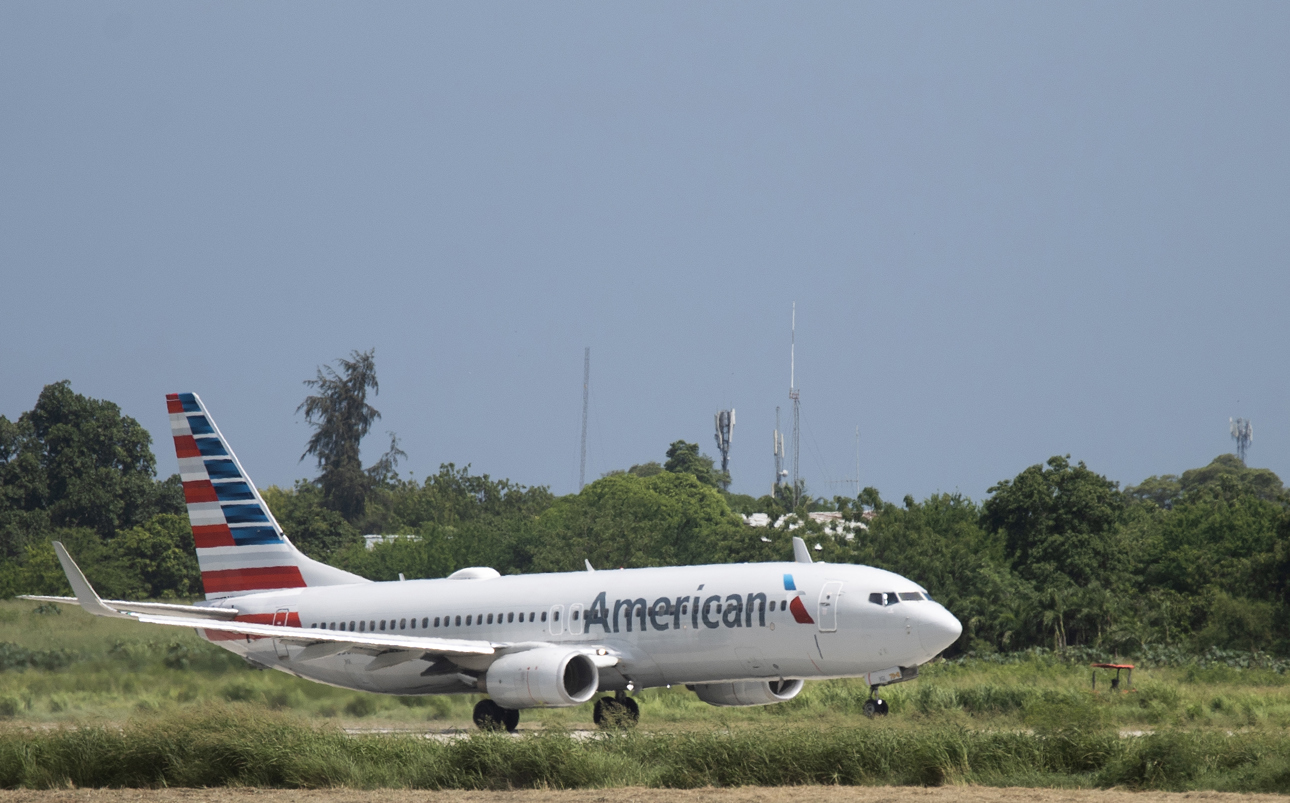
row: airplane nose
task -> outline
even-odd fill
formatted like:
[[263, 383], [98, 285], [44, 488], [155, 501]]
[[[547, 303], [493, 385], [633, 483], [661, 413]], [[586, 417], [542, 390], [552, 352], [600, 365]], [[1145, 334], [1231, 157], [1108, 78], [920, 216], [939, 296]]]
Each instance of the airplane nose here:
[[934, 656], [949, 647], [962, 633], [961, 623], [951, 613], [938, 603], [923, 606], [923, 613], [919, 625], [919, 637], [922, 645], [929, 655]]

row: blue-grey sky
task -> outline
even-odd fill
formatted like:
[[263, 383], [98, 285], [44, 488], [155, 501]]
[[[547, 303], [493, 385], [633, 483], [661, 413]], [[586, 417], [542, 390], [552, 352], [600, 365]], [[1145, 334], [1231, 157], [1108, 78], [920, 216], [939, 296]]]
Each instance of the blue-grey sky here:
[[1290, 326], [1290, 3], [541, 3], [9, 2], [0, 11], [0, 413], [13, 418], [33, 405], [43, 384], [69, 378], [75, 391], [114, 401], [154, 433], [161, 474], [174, 472], [163, 394], [199, 392], [257, 484], [286, 484], [315, 470], [299, 460], [309, 429], [295, 412], [317, 367], [355, 349], [376, 348], [382, 418], [364, 453], [373, 461], [395, 430], [418, 478], [448, 461], [564, 494], [577, 488], [583, 346], [593, 349], [587, 478], [655, 458], [680, 437], [713, 451], [713, 412], [736, 407], [731, 490], [760, 495], [771, 483], [775, 406], [788, 426], [790, 304], [797, 302], [797, 378], [802, 400], [802, 475], [818, 495], [847, 492], [860, 427], [860, 480], [891, 498], [957, 490], [979, 499], [994, 482], [1061, 452], [1123, 483], [1197, 466], [1231, 449], [1229, 416], [1254, 420], [1250, 462], [1290, 477], [1290, 385], [1285, 358]]

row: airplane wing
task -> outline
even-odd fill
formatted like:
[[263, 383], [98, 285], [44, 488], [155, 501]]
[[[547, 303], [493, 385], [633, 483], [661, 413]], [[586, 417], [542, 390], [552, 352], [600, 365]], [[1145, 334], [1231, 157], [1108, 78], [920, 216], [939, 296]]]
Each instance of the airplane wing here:
[[[132, 613], [159, 613], [181, 615], [206, 619], [229, 620], [235, 619], [240, 613], [235, 608], [219, 608], [169, 603], [139, 602], [120, 600], [106, 600], [101, 601], [114, 610]], [[20, 595], [16, 598], [33, 601], [63, 604], [80, 605], [80, 600], [76, 597], [33, 595]]]
[[[365, 652], [385, 653], [392, 651], [417, 657], [425, 653], [437, 655], [493, 655], [498, 648], [510, 645], [479, 640], [449, 639], [367, 634], [229, 621], [212, 622], [210, 618], [199, 615], [169, 615], [141, 610], [149, 604], [127, 603], [118, 608], [100, 599], [62, 544], [56, 541], [52, 544], [80, 606], [92, 615], [132, 619], [145, 623], [193, 628], [214, 633], [226, 633], [251, 637], [268, 637], [306, 646], [305, 657], [296, 660], [308, 660], [354, 649]], [[208, 612], [218, 609], [167, 605], [166, 608], [192, 608], [196, 611]], [[39, 598], [62, 602], [67, 598]], [[151, 611], [162, 610], [153, 605]]]

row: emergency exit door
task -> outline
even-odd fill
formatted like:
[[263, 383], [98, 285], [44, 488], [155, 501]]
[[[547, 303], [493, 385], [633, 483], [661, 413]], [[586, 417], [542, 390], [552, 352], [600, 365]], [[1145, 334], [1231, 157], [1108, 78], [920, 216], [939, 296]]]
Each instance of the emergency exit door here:
[[824, 584], [819, 600], [817, 621], [821, 632], [833, 632], [837, 630], [837, 604], [840, 597], [843, 583], [839, 581], [831, 581]]

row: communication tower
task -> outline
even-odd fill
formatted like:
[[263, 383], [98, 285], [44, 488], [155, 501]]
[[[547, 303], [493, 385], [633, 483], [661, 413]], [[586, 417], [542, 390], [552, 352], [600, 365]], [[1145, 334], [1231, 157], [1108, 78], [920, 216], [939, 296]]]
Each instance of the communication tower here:
[[774, 434], [774, 453], [775, 475], [772, 485], [771, 496], [774, 497], [777, 489], [784, 481], [785, 472], [783, 468], [784, 450], [784, 445], [783, 436], [780, 430], [780, 407], [776, 406], [776, 424]]
[[584, 372], [581, 438], [579, 485], [579, 493], [583, 489], [585, 482], [586, 454], [589, 390], [590, 354], [590, 348], [586, 346], [584, 354]]
[[800, 439], [800, 395], [795, 383], [795, 301], [792, 308], [791, 345], [790, 350], [790, 388], [789, 397], [793, 405], [793, 431], [792, 435], [793, 449], [791, 478], [792, 482], [793, 506], [795, 510], [799, 504], [800, 496], [799, 469]]
[[728, 478], [729, 474], [729, 452], [731, 444], [733, 429], [735, 425], [735, 409], [718, 411], [715, 417], [715, 440], [721, 456], [721, 470]]
[[1242, 418], [1229, 419], [1231, 436], [1236, 441], [1238, 458], [1244, 463], [1246, 458], [1247, 449], [1252, 442], [1253, 434], [1252, 424], [1248, 419]]

